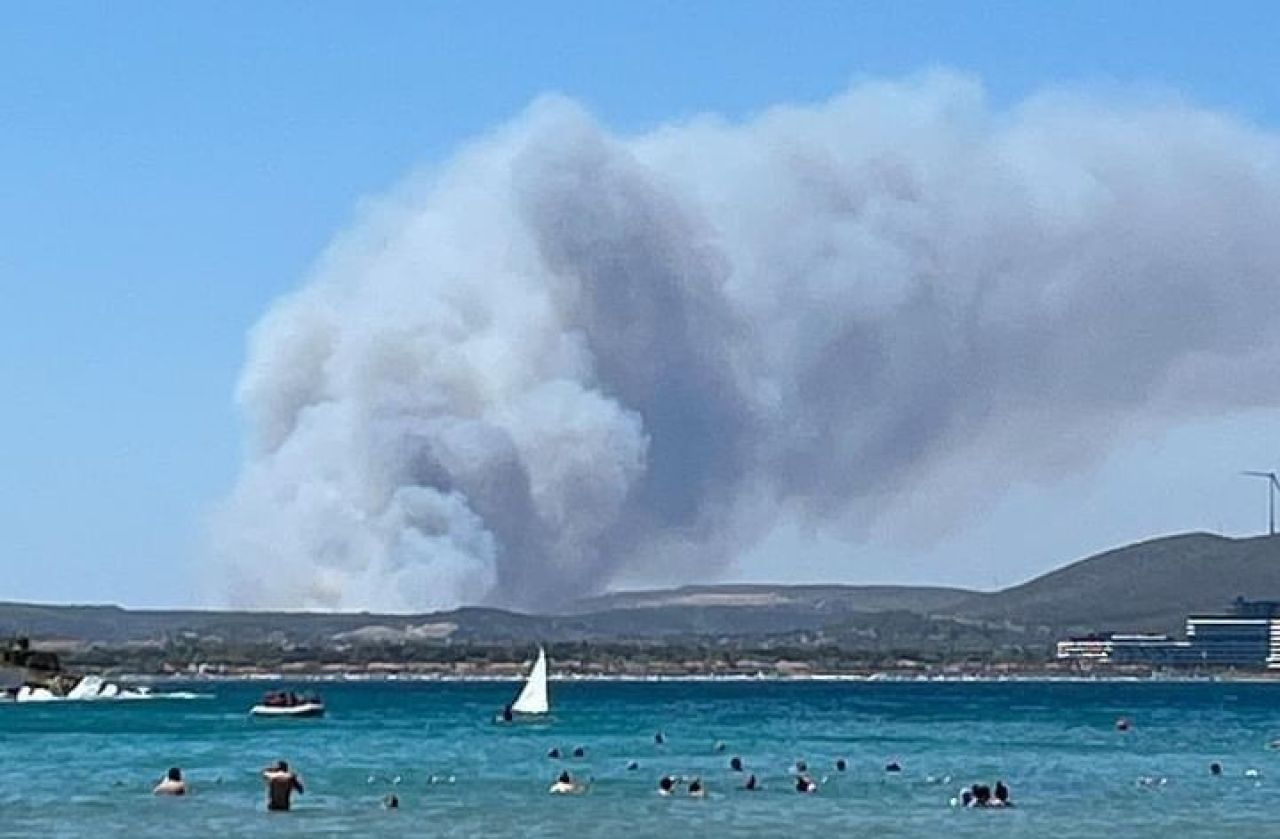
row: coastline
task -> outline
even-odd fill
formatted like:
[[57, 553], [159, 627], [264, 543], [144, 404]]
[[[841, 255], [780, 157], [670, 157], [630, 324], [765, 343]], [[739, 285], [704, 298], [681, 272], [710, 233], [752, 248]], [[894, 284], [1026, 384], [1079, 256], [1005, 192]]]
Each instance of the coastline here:
[[[926, 683], [949, 684], [984, 683], [1239, 683], [1280, 684], [1280, 674], [1248, 673], [1179, 674], [1173, 673], [1130, 674], [1108, 673], [1074, 674], [1034, 673], [1008, 674], [913, 674], [879, 672], [867, 674], [830, 673], [788, 674], [659, 674], [651, 675], [551, 673], [549, 682], [562, 684], [581, 683], [783, 683]], [[524, 678], [505, 674], [459, 674], [373, 673], [354, 671], [342, 673], [311, 673], [277, 672], [196, 674], [113, 674], [112, 678], [137, 684], [182, 683], [260, 683], [264, 682], [331, 683], [384, 683], [388, 682], [435, 683], [520, 684]]]

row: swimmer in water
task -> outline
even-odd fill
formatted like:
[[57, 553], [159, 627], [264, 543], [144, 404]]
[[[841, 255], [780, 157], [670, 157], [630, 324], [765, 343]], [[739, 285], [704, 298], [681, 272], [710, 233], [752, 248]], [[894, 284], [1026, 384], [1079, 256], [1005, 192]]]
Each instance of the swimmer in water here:
[[795, 762], [794, 767], [796, 773], [801, 774], [806, 773], [808, 770], [807, 761], [800, 759]]
[[676, 790], [677, 782], [674, 777], [668, 775], [662, 777], [659, 783], [659, 787], [658, 791], [661, 796], [671, 796]]
[[384, 808], [389, 809], [399, 809], [399, 800], [397, 796], [393, 794], [389, 794], [383, 801]]
[[654, 734], [654, 743], [657, 745], [663, 745], [665, 742], [665, 735], [660, 731]]
[[799, 793], [813, 793], [817, 791], [819, 785], [806, 775], [799, 775], [796, 779], [795, 789]]
[[633, 760], [626, 765], [626, 769], [629, 771], [634, 771], [639, 769], [639, 765], [638, 762]]
[[747, 779], [743, 787], [744, 790], [751, 791], [757, 791], [759, 787], [757, 779], [755, 775], [751, 774]]
[[182, 796], [187, 794], [188, 790], [186, 783], [183, 778], [180, 768], [174, 767], [169, 769], [166, 776], [153, 790], [153, 794], [160, 795]]
[[582, 746], [578, 746], [573, 749], [572, 756], [575, 758], [583, 758], [585, 755], [585, 750]]
[[501, 716], [502, 721], [507, 722], [512, 722], [514, 719], [514, 714], [512, 706], [509, 704], [504, 707]]
[[1010, 807], [1014, 806], [1010, 798], [1010, 793], [1008, 788], [1002, 780], [997, 780], [994, 789], [994, 797], [993, 806], [1004, 807]]
[[972, 788], [972, 801], [968, 806], [979, 808], [986, 808], [992, 806], [991, 788], [984, 784], [975, 784]]
[[553, 747], [547, 752], [547, 757], [551, 759], [560, 759], [562, 755], [560, 749], [557, 747]]
[[739, 772], [743, 771], [743, 764], [741, 758], [737, 756], [730, 758], [729, 767], [732, 771]]
[[549, 792], [553, 794], [578, 794], [586, 791], [585, 785], [574, 782], [569, 772], [564, 771], [550, 787]]
[[847, 769], [847, 761], [843, 758], [838, 758], [835, 762], [835, 769], [839, 772], [845, 772]]
[[688, 789], [689, 797], [702, 798], [706, 796], [706, 791], [700, 779], [695, 777], [690, 783]]
[[901, 765], [896, 761], [892, 761], [885, 766], [885, 771], [889, 773], [898, 773], [902, 771]]
[[1221, 776], [1223, 772], [1221, 764], [1217, 762], [1214, 762], [1210, 764], [1209, 770], [1211, 775], [1216, 776]]
[[1127, 718], [1121, 717], [1116, 720], [1115, 725], [1116, 730], [1120, 732], [1126, 732], [1130, 730], [1131, 724]]
[[262, 776], [267, 785], [268, 793], [267, 810], [272, 811], [287, 811], [291, 809], [292, 794], [296, 792], [300, 794], [305, 793], [300, 777], [290, 769], [289, 764], [282, 759], [273, 767], [263, 770]]

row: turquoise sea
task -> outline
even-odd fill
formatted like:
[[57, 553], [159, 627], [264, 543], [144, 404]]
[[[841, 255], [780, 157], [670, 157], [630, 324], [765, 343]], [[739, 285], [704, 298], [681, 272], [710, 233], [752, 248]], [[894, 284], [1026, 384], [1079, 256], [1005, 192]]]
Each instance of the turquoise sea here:
[[[552, 682], [553, 717], [546, 722], [501, 726], [491, 720], [515, 686], [501, 683], [372, 682], [320, 684], [330, 715], [320, 720], [257, 721], [245, 714], [266, 685], [222, 682], [159, 686], [205, 694], [203, 698], [0, 706], [0, 836], [99, 836], [813, 836], [1201, 837], [1280, 835], [1280, 752], [1266, 748], [1280, 733], [1280, 685], [1239, 683]], [[301, 772], [307, 788], [292, 814], [267, 814], [258, 770], [283, 757]], [[1016, 809], [958, 811], [947, 804], [962, 785], [1001, 779], [1011, 786]], [[663, 773], [703, 777], [711, 795], [703, 800], [655, 795]], [[154, 798], [149, 790], [170, 764], [183, 767], [195, 793], [184, 799]], [[592, 784], [583, 796], [548, 796], [547, 786], [563, 768]], [[824, 784], [815, 796], [793, 792], [791, 769], [800, 758]], [[735, 754], [763, 781], [763, 791], [747, 793], [727, 764]], [[393, 791], [403, 803], [399, 810], [383, 810], [379, 801]], [[1114, 728], [1118, 716], [1133, 721], [1127, 733]], [[1207, 771], [1214, 760], [1225, 767], [1221, 778]], [[839, 756], [849, 761], [846, 773], [833, 769]], [[548, 759], [551, 747], [561, 748], [566, 759]], [[890, 760], [902, 764], [899, 774], [884, 771]], [[585, 758], [567, 757], [581, 745]]]

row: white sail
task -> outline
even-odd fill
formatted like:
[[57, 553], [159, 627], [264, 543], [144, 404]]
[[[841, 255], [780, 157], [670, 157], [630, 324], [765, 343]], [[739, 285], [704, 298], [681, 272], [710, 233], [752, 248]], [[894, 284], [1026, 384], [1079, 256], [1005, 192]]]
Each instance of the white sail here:
[[546, 714], [549, 710], [547, 683], [547, 664], [545, 652], [540, 646], [537, 658], [527, 680], [520, 693], [511, 707], [512, 712], [520, 714]]

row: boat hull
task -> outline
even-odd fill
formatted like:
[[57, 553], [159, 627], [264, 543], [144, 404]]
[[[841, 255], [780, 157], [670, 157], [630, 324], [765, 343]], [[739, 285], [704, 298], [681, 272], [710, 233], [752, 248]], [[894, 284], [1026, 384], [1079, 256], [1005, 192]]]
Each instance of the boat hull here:
[[325, 706], [319, 703], [303, 703], [295, 706], [279, 706], [255, 705], [250, 712], [253, 716], [268, 718], [311, 718], [324, 716]]

